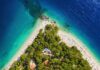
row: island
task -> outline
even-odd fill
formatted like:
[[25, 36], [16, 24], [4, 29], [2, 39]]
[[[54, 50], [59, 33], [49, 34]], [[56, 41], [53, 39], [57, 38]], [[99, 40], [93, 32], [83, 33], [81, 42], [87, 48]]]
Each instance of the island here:
[[28, 47], [26, 50], [24, 54], [22, 54], [18, 60], [14, 62], [10, 68], [10, 70], [36, 70], [34, 69], [39, 70], [91, 70], [91, 68], [88, 62], [86, 62], [88, 61], [84, 59], [83, 60], [82, 55], [78, 49], [74, 46], [70, 47], [68, 46], [62, 41], [61, 40], [60, 36], [57, 34], [59, 29], [55, 24], [47, 24], [44, 29], [40, 29], [39, 33], [38, 34], [32, 44], [29, 46]]
[[42, 15], [44, 16], [40, 16], [40, 17], [37, 21], [35, 27], [35, 31], [33, 28], [33, 32], [32, 32], [29, 37], [21, 47], [17, 53], [15, 55], [8, 63], [9, 64], [5, 65], [4, 70], [99, 70], [100, 68], [98, 62], [94, 59], [92, 55], [88, 50], [85, 45], [72, 34], [68, 32], [63, 31], [57, 24], [59, 22], [57, 22], [53, 20], [49, 17], [46, 15], [47, 16]]

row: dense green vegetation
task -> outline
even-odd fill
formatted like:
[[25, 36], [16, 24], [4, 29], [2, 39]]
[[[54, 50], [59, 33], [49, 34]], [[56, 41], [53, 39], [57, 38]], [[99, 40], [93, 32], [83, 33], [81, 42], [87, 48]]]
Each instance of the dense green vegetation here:
[[[14, 62], [11, 68], [9, 69], [12, 70], [30, 70], [29, 65], [29, 63], [31, 59], [34, 60], [34, 61], [36, 65], [36, 70], [91, 70], [91, 68], [88, 62], [82, 58], [82, 55], [79, 50], [76, 50], [78, 49], [74, 46], [73, 45], [70, 49], [64, 42], [62, 42], [60, 38], [57, 34], [58, 30], [58, 27], [54, 25], [47, 25], [43, 31], [42, 28], [39, 32], [39, 33], [32, 44], [27, 48], [26, 52], [22, 55], [18, 61]], [[53, 56], [45, 55], [44, 55], [42, 51], [45, 49], [46, 48], [47, 48], [51, 50]], [[47, 60], [48, 60], [47, 64], [43, 63]]]

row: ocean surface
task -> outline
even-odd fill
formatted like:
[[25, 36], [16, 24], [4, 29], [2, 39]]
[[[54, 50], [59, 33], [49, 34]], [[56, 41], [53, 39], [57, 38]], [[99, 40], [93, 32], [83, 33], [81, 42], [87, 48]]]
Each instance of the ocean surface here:
[[61, 23], [58, 24], [65, 29], [70, 29], [68, 30], [72, 33], [85, 44], [87, 45], [87, 47], [99, 62], [100, 62], [100, 54], [99, 56], [100, 50], [100, 1], [98, 0], [0, 0], [0, 69], [2, 69], [10, 60], [16, 53], [24, 42], [25, 42], [28, 37], [32, 31], [33, 27], [34, 29], [35, 22], [42, 9], [46, 10], [45, 11], [41, 13], [45, 13], [47, 14], [51, 17], [55, 19]]

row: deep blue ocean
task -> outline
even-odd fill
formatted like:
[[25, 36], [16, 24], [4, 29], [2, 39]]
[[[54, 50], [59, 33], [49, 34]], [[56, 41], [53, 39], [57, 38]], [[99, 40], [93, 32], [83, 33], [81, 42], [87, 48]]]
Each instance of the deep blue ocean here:
[[100, 61], [100, 54], [99, 56], [100, 50], [100, 0], [32, 0], [24, 0], [25, 2], [25, 4], [23, 3], [19, 0], [0, 0], [0, 69], [7, 63], [18, 50], [27, 38], [31, 32], [31, 31], [34, 26], [34, 20], [36, 20], [34, 16], [34, 14], [37, 14], [37, 11], [32, 11], [33, 13], [30, 12], [30, 8], [31, 9], [33, 5], [28, 6], [26, 5], [31, 4], [27, 2], [29, 1], [33, 1], [30, 3], [32, 3], [37, 6], [39, 5], [39, 9], [41, 5], [41, 8], [45, 9], [45, 13], [48, 13], [52, 18], [56, 18], [59, 22], [61, 21], [63, 22], [59, 24], [64, 28], [67, 29], [68, 24], [69, 26], [69, 31], [71, 32], [85, 44], [86, 44], [88, 49], [92, 52], [97, 60]]

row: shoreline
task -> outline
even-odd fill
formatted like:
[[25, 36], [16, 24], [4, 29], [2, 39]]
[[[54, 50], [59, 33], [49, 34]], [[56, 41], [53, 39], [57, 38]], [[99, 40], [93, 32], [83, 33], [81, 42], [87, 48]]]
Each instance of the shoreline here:
[[60, 36], [62, 41], [66, 43], [69, 47], [75, 46], [81, 53], [83, 58], [88, 61], [88, 62], [92, 68], [92, 70], [100, 70], [100, 63], [98, 62], [97, 61], [93, 56], [92, 54], [88, 49], [85, 44], [84, 44], [79, 40], [72, 34], [70, 33], [66, 33], [65, 31], [59, 30], [58, 36], [59, 35]]
[[[40, 29], [44, 27], [40, 25], [40, 20], [37, 20], [36, 24], [37, 23], [35, 26], [35, 30], [33, 30], [33, 31], [29, 36], [25, 42], [23, 44], [18, 51], [12, 58], [2, 69], [3, 70], [9, 70], [9, 69], [15, 60], [16, 62], [17, 60], [25, 51], [28, 47], [30, 45], [31, 45], [35, 38], [39, 32]], [[38, 26], [38, 24], [39, 24], [39, 25]]]
[[[92, 70], [100, 70], [99, 63], [94, 59], [92, 54], [89, 52], [87, 47], [79, 40], [72, 34], [68, 32], [68, 33], [64, 31], [59, 28], [58, 34], [61, 38], [61, 40], [65, 42], [69, 47], [73, 46], [77, 46], [76, 47], [82, 54], [83, 58], [87, 60], [89, 63], [91, 67], [92, 65]], [[4, 66], [4, 70], [9, 70], [9, 69], [13, 63], [15, 61], [23, 54], [29, 45], [31, 45], [35, 38], [39, 32], [39, 30], [44, 28], [47, 24], [52, 24], [53, 22], [51, 21], [54, 21], [50, 19], [52, 18], [46, 19], [40, 19], [40, 17], [37, 21], [35, 30], [33, 30], [33, 31], [29, 36], [28, 38], [21, 47], [11, 60], [9, 61], [7, 65]]]

